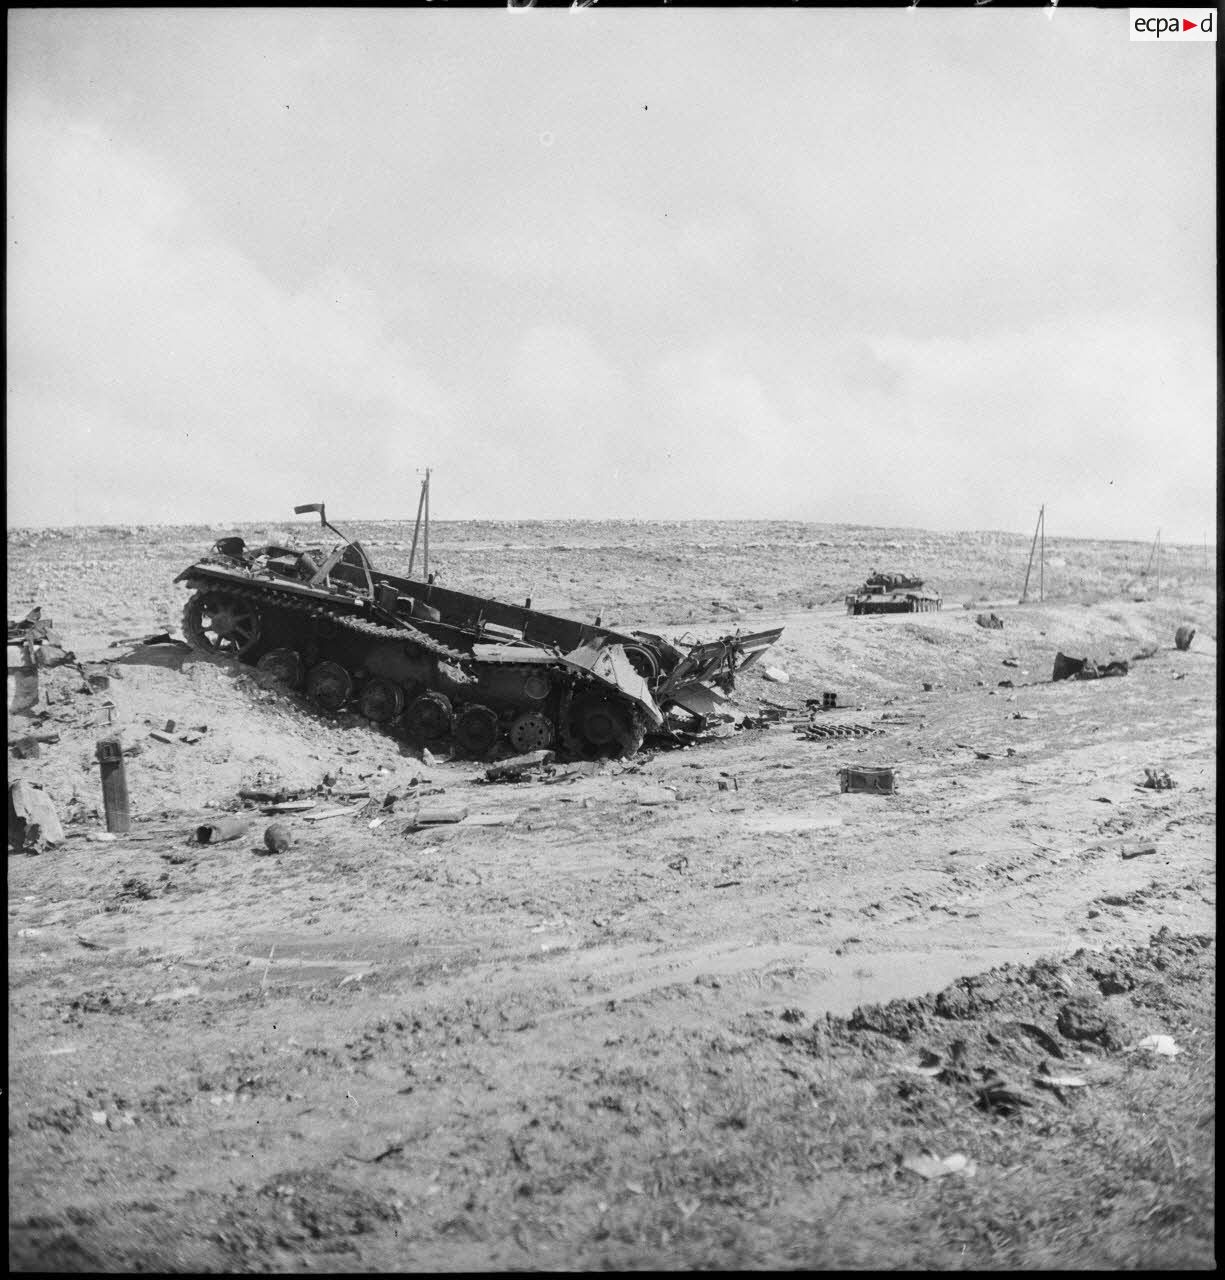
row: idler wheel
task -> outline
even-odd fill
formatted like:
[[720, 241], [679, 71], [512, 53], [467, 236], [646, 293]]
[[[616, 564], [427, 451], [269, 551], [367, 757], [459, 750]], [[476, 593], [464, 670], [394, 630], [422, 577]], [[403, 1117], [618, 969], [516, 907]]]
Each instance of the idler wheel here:
[[555, 734], [552, 722], [541, 712], [528, 712], [519, 716], [513, 723], [507, 733], [511, 745], [519, 755], [536, 750], [547, 749], [553, 745]]
[[491, 750], [497, 740], [499, 729], [498, 715], [490, 707], [480, 704], [468, 704], [461, 708], [455, 717], [454, 730], [456, 741], [467, 752], [477, 757], [483, 756]]
[[326, 659], [311, 668], [306, 681], [306, 694], [327, 712], [337, 712], [345, 705], [352, 693], [353, 681], [348, 671], [338, 663]]
[[181, 627], [191, 646], [202, 653], [239, 658], [254, 648], [261, 636], [260, 617], [257, 608], [240, 598], [203, 590], [192, 596], [185, 608]]
[[411, 737], [418, 738], [425, 742], [437, 742], [449, 735], [452, 724], [452, 705], [446, 696], [436, 692], [427, 692], [419, 696], [410, 703], [404, 714], [405, 729]]
[[287, 648], [277, 648], [269, 651], [260, 657], [256, 665], [258, 670], [266, 672], [291, 689], [297, 689], [301, 686], [303, 677], [303, 663], [297, 651]]
[[388, 723], [403, 711], [405, 700], [403, 691], [398, 685], [384, 678], [376, 677], [367, 682], [359, 695], [358, 704], [361, 713], [375, 723]]

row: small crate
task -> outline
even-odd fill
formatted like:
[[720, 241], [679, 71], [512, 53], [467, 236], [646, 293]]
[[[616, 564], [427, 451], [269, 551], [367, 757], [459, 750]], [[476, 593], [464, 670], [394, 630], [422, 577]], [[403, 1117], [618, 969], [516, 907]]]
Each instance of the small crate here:
[[839, 770], [840, 787], [842, 792], [866, 792], [880, 794], [893, 794], [895, 790], [894, 774], [892, 768], [877, 768], [847, 767]]
[[826, 691], [822, 693], [822, 705], [823, 709], [837, 708], [837, 693], [833, 691]]

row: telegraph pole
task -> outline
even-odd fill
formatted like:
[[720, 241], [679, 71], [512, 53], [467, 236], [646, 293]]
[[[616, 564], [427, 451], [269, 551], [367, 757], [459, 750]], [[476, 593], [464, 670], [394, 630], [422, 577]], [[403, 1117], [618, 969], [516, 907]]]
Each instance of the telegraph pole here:
[[424, 511], [426, 533], [425, 542], [425, 572], [422, 576], [428, 576], [428, 502], [429, 468], [427, 468], [421, 488], [408, 569], [408, 574], [411, 578]]
[[[1031, 547], [1022, 594], [1019, 603], [1026, 603], [1030, 576], [1035, 549], [1037, 545], [1040, 530], [1042, 534], [1043, 550], [1043, 560], [1044, 558], [1044, 503], [1040, 510]], [[1042, 569], [1040, 565], [1040, 582], [1042, 577]]]

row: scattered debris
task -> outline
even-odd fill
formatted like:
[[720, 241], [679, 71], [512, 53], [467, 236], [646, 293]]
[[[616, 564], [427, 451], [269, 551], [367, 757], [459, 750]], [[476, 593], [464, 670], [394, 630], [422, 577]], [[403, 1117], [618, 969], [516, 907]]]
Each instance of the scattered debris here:
[[793, 732], [809, 740], [818, 740], [834, 738], [854, 738], [879, 735], [885, 731], [877, 727], [854, 724], [822, 724], [813, 722], [808, 724], [795, 726]]
[[1051, 680], [1056, 681], [1072, 678], [1084, 680], [1127, 675], [1129, 670], [1129, 663], [1124, 660], [1114, 660], [1100, 667], [1090, 658], [1072, 658], [1058, 651], [1054, 661]]
[[776, 666], [767, 666], [762, 668], [762, 675], [765, 680], [778, 683], [789, 683], [790, 678], [787, 672]]
[[1145, 781], [1140, 785], [1144, 788], [1160, 790], [1173, 789], [1178, 785], [1165, 770], [1156, 770], [1145, 767]]
[[1121, 846], [1121, 856], [1125, 859], [1130, 859], [1139, 856], [1157, 853], [1157, 846], [1155, 842], [1128, 843], [1124, 842]]
[[1013, 658], [1006, 658], [1002, 660], [1002, 665], [1012, 668], [1019, 668], [1019, 661]]
[[10, 783], [8, 810], [8, 840], [10, 848], [30, 853], [40, 853], [46, 848], [63, 844], [65, 836], [53, 803], [44, 790], [33, 783], [21, 779]]
[[981, 627], [989, 629], [1003, 629], [1004, 625], [1003, 620], [993, 613], [987, 614], [979, 613], [976, 617], [975, 622]]
[[1186, 651], [1190, 649], [1193, 640], [1196, 633], [1196, 629], [1185, 625], [1180, 625], [1176, 631], [1175, 636], [1175, 647], [1181, 651]]
[[414, 826], [457, 823], [463, 822], [468, 815], [468, 809], [464, 806], [429, 806], [418, 809], [413, 819]]
[[939, 1158], [929, 1151], [925, 1149], [919, 1153], [905, 1157], [900, 1160], [900, 1167], [925, 1179], [937, 1179], [952, 1175], [960, 1175], [966, 1177], [974, 1177], [976, 1173], [976, 1166], [973, 1160], [961, 1153], [955, 1153], [943, 1158]]
[[315, 822], [332, 818], [357, 813], [358, 809], [353, 806], [340, 806], [322, 810], [316, 812], [304, 813], [304, 821]]
[[894, 774], [892, 768], [843, 767], [838, 773], [841, 792], [867, 792], [881, 794], [893, 794], [895, 789]]
[[1154, 1034], [1145, 1037], [1127, 1051], [1140, 1050], [1156, 1053], [1161, 1056], [1174, 1057], [1182, 1050], [1177, 1046], [1173, 1037], [1165, 1034]]
[[292, 845], [293, 841], [292, 833], [282, 824], [274, 823], [267, 827], [264, 834], [264, 844], [269, 851], [276, 854], [284, 852]]
[[246, 819], [230, 817], [198, 826], [196, 830], [196, 842], [200, 844], [213, 844], [230, 841], [241, 837], [250, 829], [250, 823]]
[[553, 763], [556, 757], [554, 751], [542, 749], [507, 759], [492, 765], [487, 769], [484, 776], [486, 781], [521, 781], [525, 774], [540, 770]]

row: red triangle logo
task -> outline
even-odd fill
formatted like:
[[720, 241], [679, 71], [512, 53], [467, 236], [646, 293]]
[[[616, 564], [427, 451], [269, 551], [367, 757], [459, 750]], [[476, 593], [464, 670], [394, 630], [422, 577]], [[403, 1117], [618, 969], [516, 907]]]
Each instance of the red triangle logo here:
[[1189, 30], [1197, 28], [1198, 23], [1183, 19], [1182, 22], [1182, 30], [1184, 33]]

